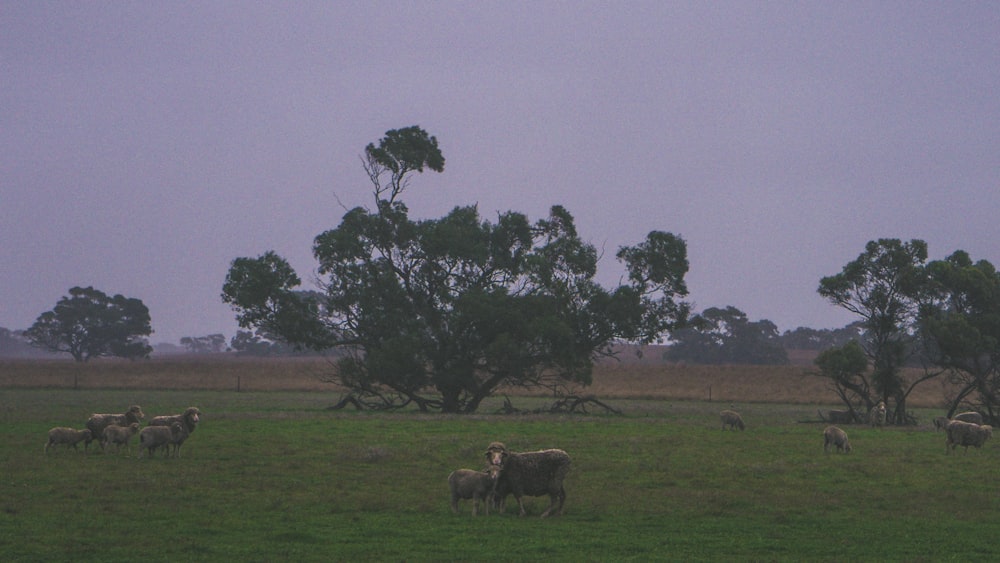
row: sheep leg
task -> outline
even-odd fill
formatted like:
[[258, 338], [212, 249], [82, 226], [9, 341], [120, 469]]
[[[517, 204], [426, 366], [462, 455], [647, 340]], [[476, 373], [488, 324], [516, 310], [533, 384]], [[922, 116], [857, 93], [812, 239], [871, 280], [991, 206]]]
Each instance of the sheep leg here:
[[519, 516], [526, 516], [526, 512], [524, 506], [523, 507], [522, 497], [516, 494], [514, 496], [519, 508]]

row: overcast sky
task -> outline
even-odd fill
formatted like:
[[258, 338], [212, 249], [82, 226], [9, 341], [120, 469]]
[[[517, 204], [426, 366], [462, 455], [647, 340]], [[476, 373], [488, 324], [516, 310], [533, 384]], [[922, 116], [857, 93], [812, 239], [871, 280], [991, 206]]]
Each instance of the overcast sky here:
[[218, 297], [232, 259], [274, 250], [288, 259], [306, 281], [313, 278], [312, 238], [338, 225], [346, 207], [372, 204], [371, 187], [360, 163], [363, 147], [393, 129], [417, 124], [436, 137], [446, 158], [445, 172], [417, 176], [404, 197], [414, 218], [439, 218], [457, 205], [477, 203], [485, 220], [512, 209], [537, 220], [555, 203], [568, 207], [582, 236], [604, 251], [598, 278], [609, 287], [623, 274], [613, 254], [658, 229], [678, 234], [688, 242], [690, 299], [697, 310], [734, 305], [754, 320], [771, 319], [780, 329], [841, 327], [854, 319], [817, 295], [819, 278], [837, 273], [875, 238], [924, 239], [934, 260], [960, 249], [1000, 266], [1000, 2], [444, 2], [45, 2], [0, 0], [0, 328], [25, 329], [77, 284], [141, 299], [150, 309], [156, 343], [237, 330], [233, 313]]

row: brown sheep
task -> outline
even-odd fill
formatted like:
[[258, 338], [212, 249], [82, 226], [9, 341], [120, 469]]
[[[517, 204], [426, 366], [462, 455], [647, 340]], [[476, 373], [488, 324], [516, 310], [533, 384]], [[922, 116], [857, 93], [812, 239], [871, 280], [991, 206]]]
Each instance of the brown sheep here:
[[476, 517], [481, 500], [485, 505], [486, 515], [489, 515], [490, 506], [493, 502], [493, 493], [500, 470], [498, 466], [490, 465], [485, 472], [468, 469], [461, 469], [453, 471], [448, 478], [449, 487], [451, 495], [451, 508], [454, 513], [458, 514], [458, 500], [463, 499], [473, 499], [472, 515]]
[[835, 446], [837, 450], [846, 453], [850, 453], [852, 449], [846, 432], [835, 426], [828, 426], [823, 430], [824, 442], [824, 452], [828, 454], [828, 447], [831, 445]]
[[488, 447], [486, 454], [488, 465], [499, 467], [500, 471], [496, 487], [510, 492], [518, 503], [520, 516], [526, 515], [522, 500], [522, 496], [537, 496], [548, 495], [551, 503], [542, 514], [543, 519], [553, 513], [561, 514], [564, 506], [566, 495], [563, 482], [570, 468], [571, 459], [565, 451], [557, 449], [518, 453], [508, 451], [503, 443], [493, 441]]
[[722, 429], [724, 430], [728, 428], [734, 430], [738, 427], [741, 431], [745, 429], [745, 425], [739, 413], [731, 410], [724, 410], [720, 412], [720, 416], [722, 423]]
[[85, 453], [94, 437], [89, 429], [78, 430], [66, 427], [56, 427], [48, 430], [48, 439], [43, 451], [47, 453], [51, 445], [62, 444], [67, 445], [67, 449], [71, 446], [78, 451], [77, 444], [82, 441], [85, 443]]
[[963, 446], [966, 452], [969, 445], [973, 446], [977, 448], [981, 448], [985, 441], [992, 437], [992, 427], [988, 425], [981, 425], [965, 422], [958, 420], [952, 420], [945, 428], [947, 436], [946, 443], [946, 454], [959, 446]]
[[103, 434], [104, 428], [112, 424], [125, 427], [131, 424], [140, 422], [145, 416], [139, 405], [132, 405], [127, 412], [119, 414], [92, 414], [85, 425], [91, 431], [92, 435], [95, 439], [99, 439]]
[[132, 437], [139, 432], [139, 423], [132, 423], [127, 426], [109, 425], [104, 430], [101, 439], [101, 449], [105, 451], [109, 444], [114, 444], [116, 453], [120, 451], [124, 444], [127, 453], [130, 452], [130, 441]]

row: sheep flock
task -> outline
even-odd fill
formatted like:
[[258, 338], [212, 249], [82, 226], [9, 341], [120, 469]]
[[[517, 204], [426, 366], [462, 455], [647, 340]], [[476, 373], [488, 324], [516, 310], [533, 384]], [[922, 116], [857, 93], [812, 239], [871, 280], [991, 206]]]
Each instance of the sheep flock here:
[[196, 407], [189, 407], [181, 414], [154, 416], [146, 427], [141, 428], [141, 421], [146, 417], [140, 405], [132, 405], [123, 413], [95, 413], [88, 418], [83, 429], [79, 429], [63, 426], [54, 427], [48, 431], [48, 439], [44, 447], [44, 453], [48, 454], [53, 445], [63, 445], [78, 450], [77, 444], [84, 442], [84, 451], [86, 455], [90, 443], [96, 439], [99, 443], [101, 452], [108, 452], [112, 449], [118, 454], [123, 448], [129, 454], [132, 437], [139, 435], [139, 458], [146, 454], [150, 457], [161, 447], [165, 457], [179, 457], [180, 447], [194, 431], [200, 421], [201, 411]]

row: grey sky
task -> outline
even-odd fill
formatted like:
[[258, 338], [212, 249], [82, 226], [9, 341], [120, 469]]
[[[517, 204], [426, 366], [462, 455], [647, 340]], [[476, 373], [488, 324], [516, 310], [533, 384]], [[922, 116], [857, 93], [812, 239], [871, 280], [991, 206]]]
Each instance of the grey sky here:
[[838, 327], [854, 320], [817, 296], [818, 281], [858, 256], [867, 241], [883, 237], [927, 240], [933, 260], [960, 248], [1000, 266], [1000, 4], [993, 2], [143, 2], [0, 2], [0, 327], [24, 329], [76, 284], [141, 299], [151, 310], [155, 343], [236, 330], [233, 314], [218, 298], [231, 260], [273, 249], [290, 260], [304, 279], [312, 279], [311, 240], [339, 223], [344, 208], [371, 204], [371, 191], [358, 156], [389, 129], [417, 124], [436, 136], [447, 160], [445, 172], [417, 177], [405, 197], [414, 217], [439, 217], [457, 205], [477, 203], [485, 219], [511, 209], [539, 219], [553, 203], [568, 207], [582, 235], [605, 251], [599, 276], [609, 286], [622, 274], [613, 254], [656, 228], [684, 236], [691, 264], [688, 283], [695, 309], [731, 305], [785, 329]]

